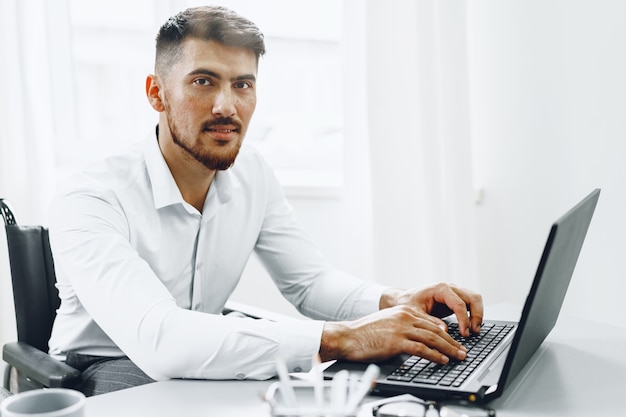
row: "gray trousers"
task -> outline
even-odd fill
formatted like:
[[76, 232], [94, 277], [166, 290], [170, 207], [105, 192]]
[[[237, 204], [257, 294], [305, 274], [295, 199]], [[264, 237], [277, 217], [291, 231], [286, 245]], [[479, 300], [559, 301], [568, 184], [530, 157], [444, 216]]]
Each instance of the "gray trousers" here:
[[71, 352], [67, 355], [65, 363], [81, 371], [82, 381], [72, 388], [82, 392], [87, 396], [91, 396], [155, 382], [142, 371], [127, 357], [105, 357], [79, 354]]

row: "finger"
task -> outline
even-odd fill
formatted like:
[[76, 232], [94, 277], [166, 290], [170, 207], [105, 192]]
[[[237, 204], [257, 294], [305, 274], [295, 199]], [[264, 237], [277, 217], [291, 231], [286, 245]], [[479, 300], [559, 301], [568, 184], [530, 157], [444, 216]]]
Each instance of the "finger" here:
[[445, 364], [449, 363], [450, 359], [447, 355], [443, 354], [437, 350], [430, 348], [424, 344], [419, 342], [413, 342], [409, 344], [407, 340], [407, 346], [402, 350], [408, 354], [420, 357], [439, 364]]
[[470, 320], [468, 316], [468, 306], [467, 301], [462, 298], [464, 294], [463, 290], [450, 286], [444, 286], [440, 295], [441, 299], [437, 299], [438, 302], [444, 304], [453, 312], [457, 319], [460, 333], [465, 337], [470, 336]]
[[425, 344], [427, 347], [435, 349], [445, 355], [461, 360], [465, 358], [467, 350], [464, 346], [449, 335], [446, 330], [442, 330], [440, 327], [428, 320], [419, 320], [414, 325], [414, 331], [407, 337], [415, 341]]
[[429, 322], [433, 324], [446, 333], [448, 332], [448, 327], [446, 322], [439, 318], [431, 315], [419, 310], [414, 310], [416, 317], [417, 322], [413, 325], [419, 325], [419, 320], [424, 320]]
[[450, 299], [446, 301], [447, 305], [454, 313], [457, 318], [459, 326], [459, 330], [463, 336], [468, 337], [470, 332], [479, 333], [483, 318], [483, 308], [482, 297], [477, 293], [461, 288], [451, 286], [447, 288]]
[[459, 292], [457, 294], [463, 299], [466, 304], [466, 310], [468, 310], [470, 314], [469, 317], [469, 324], [472, 332], [479, 333], [483, 320], [484, 309], [483, 305], [482, 298], [479, 294], [468, 290], [462, 289], [458, 289]]
[[404, 338], [425, 344], [427, 346], [435, 349], [446, 355], [452, 356], [457, 359], [464, 359], [467, 350], [464, 346], [453, 338], [448, 333], [447, 324], [442, 320], [417, 309], [406, 306], [399, 308], [404, 314], [408, 313], [408, 318], [411, 325], [404, 334]]
[[470, 314], [470, 320], [473, 333], [479, 333], [483, 322], [484, 312], [484, 308], [482, 298], [479, 294], [472, 293], [471, 301], [472, 302], [468, 303]]
[[445, 333], [438, 330], [432, 331], [429, 329], [421, 328], [416, 330], [412, 337], [407, 339], [407, 347], [404, 349], [406, 353], [419, 356], [437, 363], [448, 363], [451, 357], [458, 360], [464, 360], [467, 354], [466, 349], [451, 338]]

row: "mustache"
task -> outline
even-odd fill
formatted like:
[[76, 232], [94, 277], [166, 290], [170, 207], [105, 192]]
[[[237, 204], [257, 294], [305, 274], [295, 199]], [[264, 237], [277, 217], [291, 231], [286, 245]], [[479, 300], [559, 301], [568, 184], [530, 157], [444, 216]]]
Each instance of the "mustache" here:
[[202, 130], [208, 130], [216, 126], [230, 125], [235, 127], [237, 130], [241, 130], [242, 124], [235, 120], [230, 117], [220, 117], [210, 121], [204, 122], [202, 126]]

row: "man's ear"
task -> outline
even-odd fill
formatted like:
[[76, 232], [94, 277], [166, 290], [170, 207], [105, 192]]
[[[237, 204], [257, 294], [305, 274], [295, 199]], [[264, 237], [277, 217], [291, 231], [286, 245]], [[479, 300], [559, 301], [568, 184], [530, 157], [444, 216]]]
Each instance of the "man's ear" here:
[[156, 75], [151, 74], [147, 76], [146, 83], [146, 94], [149, 102], [153, 109], [159, 112], [163, 112], [165, 108], [161, 99], [161, 89]]

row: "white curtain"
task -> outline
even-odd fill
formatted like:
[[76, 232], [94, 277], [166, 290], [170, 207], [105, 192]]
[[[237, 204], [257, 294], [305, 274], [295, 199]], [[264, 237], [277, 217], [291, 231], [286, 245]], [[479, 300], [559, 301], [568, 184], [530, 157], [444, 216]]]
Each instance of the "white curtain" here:
[[401, 287], [419, 287], [432, 282], [447, 281], [478, 289], [476, 248], [474, 226], [475, 209], [471, 151], [465, 3], [453, 2], [392, 0], [384, 2], [369, 0], [366, 4], [366, 77], [367, 107], [365, 121], [368, 127], [371, 158], [374, 269], [377, 281]]
[[[50, 64], [50, 27], [47, 7], [58, 7], [64, 3], [54, 4], [45, 0], [0, 0], [0, 92], [0, 196], [10, 201], [15, 209], [18, 222], [25, 224], [45, 223], [47, 206], [54, 188], [54, 137], [55, 127], [53, 122], [52, 89], [53, 77]], [[15, 326], [11, 285], [5, 234], [3, 226], [0, 235], [0, 343], [15, 339]]]

